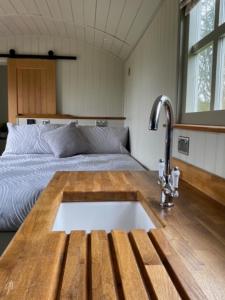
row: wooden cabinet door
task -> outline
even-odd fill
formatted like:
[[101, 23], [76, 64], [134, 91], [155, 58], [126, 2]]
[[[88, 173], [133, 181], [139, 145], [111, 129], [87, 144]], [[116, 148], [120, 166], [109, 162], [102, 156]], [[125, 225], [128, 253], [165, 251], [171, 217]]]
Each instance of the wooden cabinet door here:
[[56, 65], [55, 61], [49, 60], [14, 59], [8, 59], [8, 114], [9, 122], [15, 123], [17, 114], [56, 114]]

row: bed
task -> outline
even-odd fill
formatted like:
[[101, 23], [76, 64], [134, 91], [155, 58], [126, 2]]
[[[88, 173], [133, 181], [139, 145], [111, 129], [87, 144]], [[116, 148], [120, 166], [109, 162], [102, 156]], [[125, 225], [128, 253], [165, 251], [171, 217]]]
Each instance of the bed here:
[[143, 170], [143, 168], [136, 160], [132, 158], [127, 150], [128, 134], [128, 128], [120, 127], [113, 127], [99, 128], [95, 126], [77, 126], [72, 123], [65, 125], [50, 124], [48, 125], [15, 125], [8, 122], [8, 135], [6, 149], [0, 159], [0, 232], [16, 231], [21, 225], [35, 203], [41, 193], [55, 173], [57, 171], [90, 171], [113, 170]]
[[0, 157], [0, 193], [1, 197], [0, 206], [0, 231], [16, 231], [22, 223], [34, 204], [42, 190], [46, 187], [51, 178], [56, 171], [87, 171], [110, 170], [143, 170], [142, 166], [128, 154], [94, 154], [76, 155], [72, 157], [64, 158], [56, 158], [51, 154], [36, 154], [14, 155], [11, 154]]

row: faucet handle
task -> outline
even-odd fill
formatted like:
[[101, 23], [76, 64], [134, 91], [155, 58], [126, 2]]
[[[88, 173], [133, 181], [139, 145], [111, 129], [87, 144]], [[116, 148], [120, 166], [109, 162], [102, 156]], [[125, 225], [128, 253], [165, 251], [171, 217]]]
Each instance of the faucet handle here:
[[158, 170], [159, 174], [159, 178], [162, 178], [164, 176], [165, 164], [164, 160], [162, 159], [159, 160]]
[[175, 167], [174, 169], [173, 167], [172, 174], [171, 173], [172, 177], [173, 187], [176, 189], [178, 189], [179, 184], [180, 172], [179, 168], [177, 167]]

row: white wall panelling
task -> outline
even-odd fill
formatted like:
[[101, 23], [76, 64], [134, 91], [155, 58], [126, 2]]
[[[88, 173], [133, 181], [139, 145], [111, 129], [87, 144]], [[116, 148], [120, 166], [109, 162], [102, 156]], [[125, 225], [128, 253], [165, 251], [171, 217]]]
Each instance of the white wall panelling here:
[[[177, 54], [178, 10], [178, 1], [164, 0], [158, 10], [158, 11], [147, 30], [126, 62], [125, 67], [125, 108], [126, 124], [130, 127], [131, 141], [131, 147], [132, 153], [138, 160], [151, 169], [156, 169], [158, 159], [164, 155], [164, 130], [161, 125], [158, 132], [148, 131], [148, 121], [152, 105], [155, 98], [161, 94], [166, 94], [172, 99], [175, 108], [176, 92], [176, 76]], [[128, 67], [132, 73], [128, 76]], [[165, 119], [162, 114], [161, 120]]]
[[[161, 94], [166, 94], [173, 100], [174, 112], [176, 107], [176, 98], [177, 80], [176, 76], [177, 56], [178, 9], [176, 1], [163, 0], [152, 22], [125, 64], [125, 116], [127, 117], [126, 124], [130, 127], [131, 141], [131, 149], [132, 153], [138, 160], [151, 169], [157, 169], [158, 165], [157, 160], [164, 156], [164, 137], [165, 131], [162, 127], [162, 121], [165, 120], [163, 114], [161, 117], [161, 123], [159, 130], [155, 132], [147, 130], [148, 124], [149, 116], [154, 99]], [[173, 155], [177, 158], [225, 178], [225, 134], [179, 130], [174, 130], [173, 149]], [[190, 137], [190, 152], [189, 156], [178, 153], [177, 149], [178, 137], [180, 135]], [[127, 75], [129, 67], [131, 71], [130, 77]]]
[[73, 39], [39, 36], [15, 36], [17, 37], [0, 38], [0, 52], [8, 51], [11, 48], [15, 48], [19, 53], [46, 54], [49, 49], [53, 49], [56, 53], [68, 55], [71, 54], [79, 56], [77, 61], [65, 61], [61, 60], [57, 61], [57, 107], [58, 113], [81, 115], [123, 116], [123, 64], [121, 60], [103, 49], [101, 50], [80, 41]]
[[[78, 55], [78, 61], [57, 61], [57, 100], [58, 112], [65, 114], [119, 116], [126, 115], [126, 123], [130, 128], [132, 154], [145, 165], [151, 169], [157, 169], [157, 160], [164, 154], [164, 130], [161, 123], [159, 131], [155, 132], [148, 132], [148, 120], [153, 101], [159, 94], [167, 94], [172, 100], [175, 109], [177, 78], [176, 79], [177, 59], [178, 5], [178, 1], [163, 0], [30, 0], [12, 0], [8, 1], [0, 1], [0, 52], [7, 52], [10, 48], [14, 48], [21, 53], [44, 54], [51, 48], [58, 54], [73, 55]], [[225, 178], [225, 134], [176, 130], [174, 132], [174, 156]], [[190, 136], [190, 156], [185, 156], [177, 152], [177, 141], [178, 135]], [[123, 60], [129, 56], [125, 64], [123, 75]], [[132, 74], [127, 75], [129, 67]]]
[[95, 45], [99, 48], [103, 48], [122, 58], [126, 58], [146, 28], [161, 0], [57, 0], [4, 0], [0, 2], [0, 36], [18, 35], [22, 34], [59, 36], [63, 38], [76, 38]]
[[[212, 173], [225, 178], [225, 134], [221, 133], [213, 133], [196, 131], [192, 131], [176, 129], [174, 131], [173, 152], [173, 156], [186, 162]], [[178, 136], [183, 136], [190, 137], [190, 141], [189, 156], [179, 153], [177, 149], [178, 145]]]
[[[96, 126], [96, 121], [102, 121], [104, 120], [94, 119], [56, 119], [38, 118], [33, 118], [31, 119], [35, 119], [36, 124], [43, 124], [43, 122], [47, 122], [53, 124], [68, 124], [72, 122], [74, 122], [78, 125], [85, 126]], [[124, 120], [106, 120], [107, 122], [107, 126], [119, 127], [123, 127], [124, 125]], [[18, 118], [17, 120], [17, 124], [21, 125], [23, 124], [27, 124], [27, 118]]]

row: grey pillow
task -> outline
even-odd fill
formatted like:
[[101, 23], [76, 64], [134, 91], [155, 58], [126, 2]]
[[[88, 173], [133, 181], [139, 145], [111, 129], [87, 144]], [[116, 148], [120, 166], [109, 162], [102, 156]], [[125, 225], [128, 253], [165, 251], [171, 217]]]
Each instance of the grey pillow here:
[[34, 124], [30, 125], [16, 125], [9, 123], [7, 123], [8, 130], [8, 134], [6, 146], [5, 150], [3, 155], [8, 154], [47, 154], [52, 153], [50, 148], [46, 142], [42, 138], [42, 134], [49, 131], [53, 130], [62, 125], [53, 124], [41, 125]]
[[88, 145], [78, 129], [72, 124], [69, 124], [69, 125], [47, 132], [42, 135], [44, 139], [48, 144], [52, 151], [55, 157], [61, 158], [65, 157], [69, 157], [77, 154], [86, 153]]
[[109, 154], [124, 153], [128, 153], [127, 149], [126, 148], [128, 140], [128, 128], [120, 127], [108, 127], [86, 126], [79, 126], [78, 128], [88, 143], [88, 148], [87, 153], [100, 154]]

